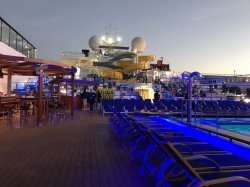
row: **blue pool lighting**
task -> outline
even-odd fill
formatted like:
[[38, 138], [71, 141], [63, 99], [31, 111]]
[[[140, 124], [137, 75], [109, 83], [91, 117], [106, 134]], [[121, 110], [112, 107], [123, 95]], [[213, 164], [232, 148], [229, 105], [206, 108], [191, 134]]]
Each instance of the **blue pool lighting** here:
[[176, 130], [184, 133], [185, 135], [194, 137], [200, 140], [208, 143], [223, 150], [230, 152], [243, 158], [250, 161], [250, 156], [249, 158], [250, 152], [250, 151], [249, 147], [244, 146], [234, 142], [230, 142], [228, 139], [224, 139], [215, 135], [209, 134], [207, 132], [200, 130], [196, 129], [181, 122], [178, 122], [168, 119], [156, 117], [148, 117], [151, 119], [160, 123], [165, 124], [170, 127], [175, 129]]

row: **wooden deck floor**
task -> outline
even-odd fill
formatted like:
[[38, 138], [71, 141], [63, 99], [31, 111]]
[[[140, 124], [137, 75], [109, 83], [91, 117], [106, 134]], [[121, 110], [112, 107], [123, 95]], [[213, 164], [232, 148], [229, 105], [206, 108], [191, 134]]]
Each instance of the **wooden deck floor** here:
[[135, 168], [129, 161], [128, 155], [120, 148], [118, 143], [111, 139], [108, 133], [107, 126], [107, 117], [102, 116], [96, 112], [91, 113], [87, 111], [77, 111], [73, 119], [61, 121], [53, 125], [46, 125], [42, 127], [35, 127], [4, 130], [0, 131], [0, 186], [9, 186], [7, 187], [18, 186], [24, 187], [33, 186], [72, 186], [95, 187], [145, 187], [152, 186], [149, 181], [143, 181], [139, 176], [138, 172]]

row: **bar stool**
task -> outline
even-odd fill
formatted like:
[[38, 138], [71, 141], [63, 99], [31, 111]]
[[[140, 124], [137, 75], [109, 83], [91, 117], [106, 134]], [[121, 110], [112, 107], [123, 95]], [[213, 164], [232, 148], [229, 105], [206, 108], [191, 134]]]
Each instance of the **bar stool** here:
[[2, 119], [5, 119], [5, 116], [7, 119], [8, 112], [4, 110], [4, 107], [2, 106], [0, 106], [0, 117], [2, 117]]
[[65, 106], [66, 108], [65, 104], [61, 103], [58, 103], [57, 114], [61, 120], [64, 119], [65, 119]]
[[36, 115], [37, 107], [37, 103], [33, 101], [31, 102], [32, 106], [30, 104], [30, 109], [33, 109], [31, 111], [32, 115]]
[[57, 113], [56, 104], [49, 104], [48, 109], [48, 120], [53, 123], [55, 118], [56, 118]]
[[12, 123], [13, 115], [13, 111], [15, 107], [15, 105], [11, 104], [7, 104], [9, 105], [5, 105], [4, 108], [5, 112], [7, 112], [7, 126], [9, 126], [9, 128], [13, 128]]
[[30, 105], [22, 105], [24, 106], [20, 106], [20, 126], [24, 126], [28, 125], [28, 115], [29, 117], [28, 113], [30, 109]]

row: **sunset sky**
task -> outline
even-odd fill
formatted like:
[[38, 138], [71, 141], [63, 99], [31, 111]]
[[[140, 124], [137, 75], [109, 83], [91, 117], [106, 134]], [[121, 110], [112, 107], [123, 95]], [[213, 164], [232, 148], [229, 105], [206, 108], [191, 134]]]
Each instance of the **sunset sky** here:
[[198, 71], [204, 73], [214, 73], [233, 74], [235, 69], [236, 74], [250, 74], [250, 0], [141, 0], [71, 0], [1, 0], [0, 7], [0, 16], [28, 39], [33, 44], [37, 47], [37, 57], [53, 60], [60, 61], [62, 51], [69, 51], [81, 52], [81, 49], [89, 48], [88, 43], [89, 38], [94, 35], [103, 35], [106, 27], [110, 24], [115, 28], [117, 35], [121, 36], [123, 40], [120, 45], [131, 46], [131, 42], [134, 37], [141, 36], [146, 40], [147, 45], [143, 54], [148, 55], [156, 55], [157, 58], [164, 57], [165, 63], [169, 63], [172, 70], [177, 72], [190, 71]]

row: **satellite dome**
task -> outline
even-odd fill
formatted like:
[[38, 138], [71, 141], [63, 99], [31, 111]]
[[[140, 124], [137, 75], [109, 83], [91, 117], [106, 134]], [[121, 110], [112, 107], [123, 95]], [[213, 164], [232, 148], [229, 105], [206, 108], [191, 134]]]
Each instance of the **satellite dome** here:
[[134, 52], [143, 52], [144, 48], [145, 50], [146, 44], [146, 43], [143, 37], [136, 37], [132, 40], [131, 45], [133, 53]]
[[99, 50], [99, 45], [103, 44], [102, 43], [102, 41], [100, 37], [96, 36], [92, 36], [89, 40], [89, 45], [91, 49], [95, 51], [95, 50]]

